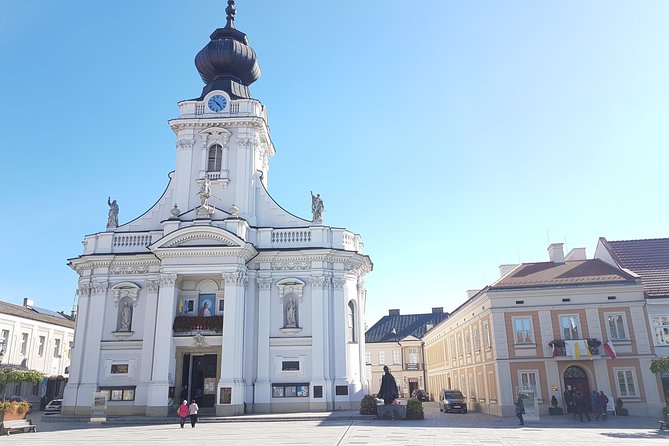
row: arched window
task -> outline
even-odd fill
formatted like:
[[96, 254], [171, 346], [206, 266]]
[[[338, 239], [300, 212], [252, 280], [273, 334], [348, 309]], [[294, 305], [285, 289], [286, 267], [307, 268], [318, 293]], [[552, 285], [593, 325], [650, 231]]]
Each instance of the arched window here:
[[353, 343], [357, 342], [356, 336], [355, 311], [354, 302], [349, 300], [347, 308], [347, 340]]
[[222, 147], [218, 144], [214, 144], [209, 148], [208, 155], [208, 163], [207, 172], [220, 172], [221, 168], [222, 158]]

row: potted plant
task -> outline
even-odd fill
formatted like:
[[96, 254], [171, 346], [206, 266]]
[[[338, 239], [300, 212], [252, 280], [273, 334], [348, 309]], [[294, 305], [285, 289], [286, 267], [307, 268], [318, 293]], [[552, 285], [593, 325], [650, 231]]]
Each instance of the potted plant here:
[[375, 397], [371, 395], [366, 395], [362, 400], [360, 406], [360, 415], [377, 415], [377, 402]]
[[0, 401], [0, 421], [9, 421], [16, 420], [25, 419], [28, 409], [28, 403], [24, 402]]
[[412, 398], [407, 401], [406, 415], [407, 419], [417, 420], [418, 419], [424, 419], [424, 413], [421, 401]]

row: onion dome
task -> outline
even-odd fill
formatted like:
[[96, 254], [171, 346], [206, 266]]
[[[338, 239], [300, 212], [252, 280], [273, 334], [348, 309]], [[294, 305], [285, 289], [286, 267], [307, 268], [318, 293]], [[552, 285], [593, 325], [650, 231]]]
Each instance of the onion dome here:
[[249, 46], [246, 34], [234, 28], [236, 9], [234, 0], [228, 0], [228, 5], [226, 9], [227, 19], [226, 27], [215, 30], [210, 37], [211, 41], [195, 56], [195, 65], [203, 81], [207, 84], [203, 89], [201, 99], [212, 90], [222, 90], [228, 93], [232, 99], [251, 98], [248, 86], [260, 78], [260, 69], [254, 50]]

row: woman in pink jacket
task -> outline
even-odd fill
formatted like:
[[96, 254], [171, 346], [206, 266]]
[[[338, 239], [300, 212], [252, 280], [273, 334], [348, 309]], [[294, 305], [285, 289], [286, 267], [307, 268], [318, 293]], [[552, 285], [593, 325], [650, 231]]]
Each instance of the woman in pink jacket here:
[[180, 417], [180, 427], [183, 428], [185, 423], [187, 420], [189, 416], [189, 409], [187, 400], [184, 400], [182, 404], [180, 405], [178, 409], [178, 413]]

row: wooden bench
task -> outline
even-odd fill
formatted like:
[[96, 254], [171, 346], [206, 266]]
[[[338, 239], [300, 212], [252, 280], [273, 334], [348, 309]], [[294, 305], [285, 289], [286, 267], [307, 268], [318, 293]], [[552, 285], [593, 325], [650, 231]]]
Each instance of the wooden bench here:
[[32, 424], [32, 420], [28, 419], [22, 419], [20, 420], [3, 421], [0, 425], [0, 434], [10, 435], [11, 431], [36, 432], [37, 425]]

